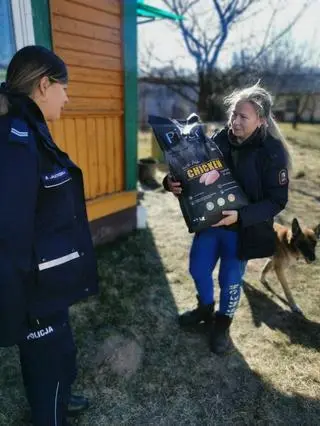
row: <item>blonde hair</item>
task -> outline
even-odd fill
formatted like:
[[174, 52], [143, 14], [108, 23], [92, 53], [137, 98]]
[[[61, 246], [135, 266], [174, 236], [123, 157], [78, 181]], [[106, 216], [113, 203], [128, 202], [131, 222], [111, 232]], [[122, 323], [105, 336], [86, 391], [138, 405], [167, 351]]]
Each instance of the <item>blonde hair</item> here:
[[265, 130], [276, 139], [280, 140], [287, 157], [287, 165], [290, 170], [292, 166], [290, 148], [287, 142], [275, 120], [272, 113], [273, 100], [271, 95], [267, 90], [260, 86], [260, 80], [255, 85], [242, 89], [235, 90], [229, 95], [225, 97], [224, 102], [228, 109], [227, 108], [229, 119], [228, 123], [230, 126], [231, 115], [236, 105], [240, 102], [248, 102], [253, 105], [259, 118], [266, 120]]
[[43, 76], [46, 70], [45, 66], [38, 69], [30, 70], [30, 67], [26, 66], [26, 67], [22, 69], [10, 82], [9, 78], [5, 84], [8, 94], [4, 93], [2, 95], [0, 92], [0, 116], [7, 114], [9, 109], [10, 103], [8, 97], [9, 93], [15, 93], [24, 94], [30, 96], [33, 92], [42, 76]]

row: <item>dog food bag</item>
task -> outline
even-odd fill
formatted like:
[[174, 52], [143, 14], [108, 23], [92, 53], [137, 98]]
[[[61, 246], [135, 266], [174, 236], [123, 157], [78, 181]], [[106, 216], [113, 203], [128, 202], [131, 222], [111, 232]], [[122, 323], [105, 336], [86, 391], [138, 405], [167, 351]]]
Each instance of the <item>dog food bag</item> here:
[[190, 233], [200, 231], [218, 222], [223, 217], [222, 210], [237, 210], [248, 204], [247, 198], [233, 177], [225, 162], [221, 152], [216, 144], [205, 135], [197, 114], [191, 114], [185, 121], [149, 115], [149, 121], [158, 143], [164, 154], [165, 160], [169, 167], [170, 174], [172, 179], [181, 182], [182, 190], [179, 200], [182, 213]]

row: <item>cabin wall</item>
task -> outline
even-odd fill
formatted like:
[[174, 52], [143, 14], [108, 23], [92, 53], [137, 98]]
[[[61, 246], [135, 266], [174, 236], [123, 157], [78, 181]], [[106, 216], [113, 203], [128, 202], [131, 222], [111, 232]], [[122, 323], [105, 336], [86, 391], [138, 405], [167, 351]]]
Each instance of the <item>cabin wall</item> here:
[[75, 0], [49, 0], [53, 50], [66, 62], [69, 72], [68, 94], [70, 101], [63, 114], [62, 119], [50, 125], [50, 129], [57, 144], [70, 155], [71, 159], [79, 165], [83, 172], [89, 219], [93, 220], [136, 205], [136, 191], [125, 192], [125, 143], [124, 120], [124, 64], [122, 38], [122, 0]]

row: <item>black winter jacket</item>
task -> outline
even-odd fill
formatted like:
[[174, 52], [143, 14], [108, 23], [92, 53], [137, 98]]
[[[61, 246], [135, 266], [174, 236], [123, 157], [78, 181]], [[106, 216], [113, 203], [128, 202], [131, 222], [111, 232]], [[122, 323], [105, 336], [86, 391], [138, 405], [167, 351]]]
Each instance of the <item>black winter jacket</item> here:
[[220, 149], [235, 178], [241, 186], [251, 203], [239, 210], [239, 245], [238, 254], [240, 258], [245, 259], [257, 258], [270, 256], [274, 253], [276, 236], [273, 230], [273, 219], [286, 206], [288, 199], [288, 155], [280, 140], [275, 138], [259, 129], [249, 138], [241, 144], [236, 143], [231, 132], [226, 128], [214, 135], [213, 139]]
[[[238, 255], [240, 259], [251, 259], [271, 256], [275, 250], [276, 235], [273, 230], [273, 219], [286, 206], [288, 199], [288, 155], [280, 140], [274, 138], [267, 131], [266, 135], [259, 129], [249, 138], [241, 144], [237, 143], [229, 129], [225, 128], [215, 134], [212, 139], [221, 151], [234, 177], [240, 185], [250, 201], [249, 205], [239, 209], [239, 220], [237, 228], [239, 235]], [[165, 177], [163, 186], [168, 189]]]

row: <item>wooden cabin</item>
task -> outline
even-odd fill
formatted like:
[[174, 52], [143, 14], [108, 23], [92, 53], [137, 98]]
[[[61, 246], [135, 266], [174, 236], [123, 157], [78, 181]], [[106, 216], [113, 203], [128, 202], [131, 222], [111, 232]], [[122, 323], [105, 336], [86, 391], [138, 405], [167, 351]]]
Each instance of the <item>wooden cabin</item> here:
[[158, 9], [145, 5], [143, 1], [127, 0], [1, 0], [0, 5], [0, 15], [3, 19], [0, 28], [1, 51], [0, 56], [0, 72], [4, 76], [6, 66], [14, 52], [24, 46], [32, 44], [39, 44], [54, 50], [67, 64], [69, 72], [69, 80], [68, 93], [70, 101], [60, 120], [49, 125], [54, 138], [59, 147], [70, 155], [71, 159], [81, 167], [84, 176], [86, 203], [94, 242], [98, 243], [108, 241], [123, 233], [128, 232], [136, 227], [137, 194], [136, 189], [137, 137], [137, 16], [150, 20], [160, 17], [169, 18]]

